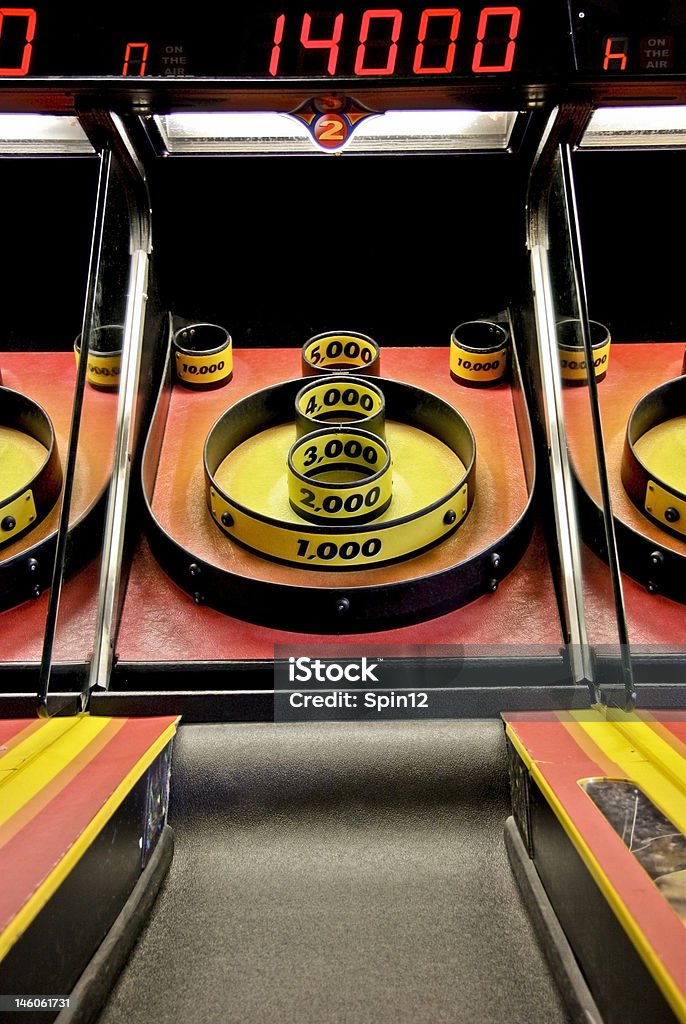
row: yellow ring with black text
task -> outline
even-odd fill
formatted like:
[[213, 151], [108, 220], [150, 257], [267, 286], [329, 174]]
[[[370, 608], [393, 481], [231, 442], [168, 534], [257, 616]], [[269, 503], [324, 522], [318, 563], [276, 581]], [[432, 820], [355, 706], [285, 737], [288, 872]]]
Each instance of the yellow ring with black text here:
[[232, 340], [228, 331], [219, 325], [204, 323], [188, 324], [174, 333], [174, 366], [176, 379], [185, 387], [195, 390], [208, 390], [218, 388], [229, 382], [233, 375], [233, 363]]
[[303, 518], [316, 523], [329, 523], [342, 520], [348, 523], [365, 523], [380, 516], [389, 506], [392, 496], [392, 465], [390, 451], [385, 441], [373, 434], [359, 429], [336, 427], [307, 434], [296, 440], [288, 454], [288, 490], [290, 504], [294, 511]]

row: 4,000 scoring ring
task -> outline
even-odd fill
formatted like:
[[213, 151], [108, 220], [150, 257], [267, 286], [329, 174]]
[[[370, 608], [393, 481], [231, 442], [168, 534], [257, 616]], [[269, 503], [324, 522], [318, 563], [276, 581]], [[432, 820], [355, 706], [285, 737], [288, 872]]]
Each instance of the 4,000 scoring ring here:
[[295, 400], [295, 420], [297, 437], [334, 424], [353, 426], [385, 438], [385, 399], [382, 391], [369, 381], [347, 375], [314, 378], [299, 391]]

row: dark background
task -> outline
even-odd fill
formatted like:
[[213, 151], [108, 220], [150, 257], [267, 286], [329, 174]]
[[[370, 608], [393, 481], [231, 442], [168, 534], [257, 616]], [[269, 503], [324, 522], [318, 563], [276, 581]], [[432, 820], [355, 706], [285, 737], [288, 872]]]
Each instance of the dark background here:
[[[395, 157], [179, 158], [162, 162], [153, 179], [153, 229], [162, 305], [182, 317], [221, 323], [231, 331], [236, 347], [300, 345], [312, 334], [331, 329], [351, 329], [372, 335], [382, 345], [447, 345], [452, 328], [463, 319], [494, 315], [516, 297], [515, 281], [526, 257], [521, 193], [516, 156]], [[685, 340], [683, 253], [686, 223], [683, 195], [686, 155], [680, 151], [633, 153], [578, 153], [574, 160], [591, 316], [609, 325], [614, 341]], [[6, 158], [0, 161], [2, 232], [0, 349], [68, 349], [81, 325], [98, 162], [88, 158]], [[125, 240], [118, 236], [111, 262], [119, 268], [103, 304], [104, 317], [115, 318], [121, 305], [126, 259]]]

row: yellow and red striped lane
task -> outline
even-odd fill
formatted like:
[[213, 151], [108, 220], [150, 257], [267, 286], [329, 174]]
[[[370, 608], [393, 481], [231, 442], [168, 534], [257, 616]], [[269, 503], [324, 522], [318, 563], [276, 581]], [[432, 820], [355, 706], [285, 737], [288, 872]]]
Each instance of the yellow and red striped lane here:
[[32, 720], [0, 719], [0, 757], [6, 753], [20, 742], [39, 729], [43, 723], [37, 718]]
[[178, 719], [175, 715], [157, 718], [115, 719], [83, 715], [73, 718], [34, 722], [0, 722], [0, 923], [0, 956], [1, 960], [66, 877], [141, 776], [174, 735]]
[[[561, 824], [679, 1020], [686, 1021], [686, 929], [677, 914], [604, 816], [578, 783], [589, 778], [629, 779], [639, 784], [678, 826], [686, 811], [686, 761], [682, 766], [683, 789], [668, 780], [656, 801], [653, 792], [655, 767], [646, 756], [646, 747], [655, 746], [659, 757], [667, 756], [664, 747], [677, 756], [681, 753], [656, 730], [653, 743], [646, 743], [646, 733], [652, 729], [647, 715], [625, 716], [619, 730], [599, 714], [590, 711], [578, 713], [503, 713], [508, 735]], [[660, 727], [678, 745], [682, 743], [684, 721], [678, 716], [661, 716]]]
[[686, 711], [669, 712], [661, 710], [655, 710], [650, 712], [641, 712], [640, 717], [650, 724], [652, 729], [686, 761]]

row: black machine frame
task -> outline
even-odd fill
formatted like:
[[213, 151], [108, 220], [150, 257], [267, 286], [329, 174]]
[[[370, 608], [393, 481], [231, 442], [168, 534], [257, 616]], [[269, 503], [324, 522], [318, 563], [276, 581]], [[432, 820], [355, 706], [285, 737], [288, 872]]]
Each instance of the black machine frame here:
[[[508, 109], [524, 112], [511, 145], [519, 162], [519, 225], [522, 256], [513, 290], [514, 328], [522, 340], [522, 387], [531, 415], [540, 476], [534, 495], [544, 523], [558, 525], [548, 530], [549, 554], [557, 587], [563, 643], [554, 656], [484, 654], [461, 663], [460, 689], [468, 690], [460, 707], [472, 714], [488, 705], [492, 714], [504, 697], [497, 687], [506, 686], [506, 703], [552, 701], [553, 706], [565, 706], [572, 702], [599, 698], [603, 682], [622, 680], [623, 700], [634, 700], [632, 668], [638, 669], [645, 698], [680, 702], [683, 660], [679, 652], [652, 653], [646, 658], [631, 659], [619, 594], [609, 617], [616, 617], [619, 654], [603, 660], [574, 631], [575, 612], [569, 603], [569, 582], [560, 552], [559, 531], [567, 529], [566, 513], [550, 499], [557, 470], [549, 465], [550, 431], [544, 397], [549, 385], [542, 367], [525, 247], [532, 244], [532, 210], [546, 204], [546, 155], [561, 146], [573, 150], [594, 107], [610, 104], [676, 104], [686, 97], [686, 82], [677, 75], [654, 80], [639, 76], [599, 78], [573, 72], [544, 81], [518, 79], [505, 85], [495, 76], [479, 81], [388, 85], [380, 81], [335, 80], [335, 94], [349, 95], [372, 109], [500, 109], [506, 96]], [[146, 79], [79, 80], [57, 79], [5, 81], [0, 92], [0, 109], [77, 115], [97, 147], [116, 145], [120, 158], [131, 165], [132, 206], [143, 221], [147, 217], [148, 185], [153, 199], [153, 230], [158, 166], [166, 156], [151, 115], [173, 111], [240, 110], [294, 111], [318, 92], [311, 81], [178, 80]], [[272, 685], [269, 662], [195, 663], [125, 663], [115, 657], [116, 633], [126, 571], [120, 562], [135, 534], [138, 493], [128, 494], [128, 479], [124, 491], [130, 503], [127, 542], [111, 560], [119, 569], [102, 644], [100, 661], [90, 674], [89, 689], [95, 693], [94, 707], [126, 707], [129, 693], [132, 707], [196, 708], [197, 716], [217, 714], [201, 696], [219, 675], [229, 682], [221, 705], [240, 717], [268, 717]], [[143, 390], [131, 404], [136, 461], [141, 456], [141, 438], [152, 413], [151, 391], [163, 377], [165, 335], [154, 273], [143, 352]], [[589, 532], [604, 555], [613, 551], [614, 537], [610, 518], [602, 513]], [[11, 679], [33, 675], [30, 666], [12, 666]], [[154, 703], [157, 688], [179, 691]], [[514, 686], [506, 685], [514, 668], [518, 678]], [[659, 667], [662, 688], [652, 686]], [[489, 685], [497, 689], [485, 698]], [[163, 263], [163, 252], [154, 254]]]

